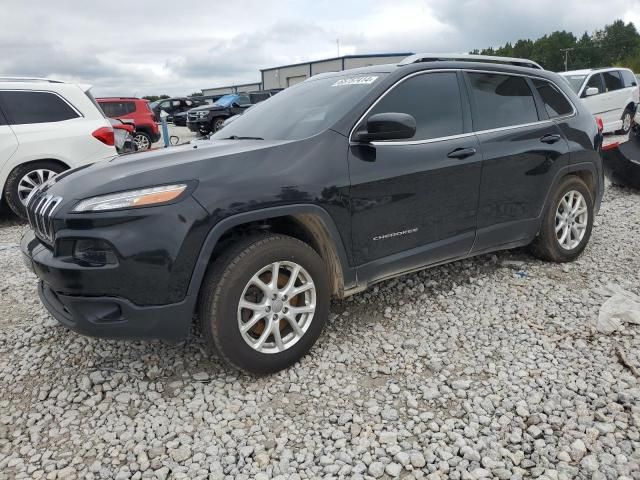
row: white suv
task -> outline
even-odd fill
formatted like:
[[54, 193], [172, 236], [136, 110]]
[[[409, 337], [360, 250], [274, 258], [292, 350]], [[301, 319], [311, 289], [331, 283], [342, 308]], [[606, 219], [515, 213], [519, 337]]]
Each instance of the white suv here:
[[625, 134], [629, 132], [640, 98], [640, 91], [638, 87], [638, 80], [632, 70], [620, 68], [603, 68], [601, 69], [593, 69], [559, 72], [564, 77], [587, 106], [593, 115], [601, 118], [604, 125], [604, 132], [611, 132], [618, 131]]
[[33, 189], [61, 171], [115, 156], [113, 128], [89, 92], [91, 87], [45, 79], [0, 77], [0, 186], [6, 204], [18, 215], [25, 218], [25, 201]]

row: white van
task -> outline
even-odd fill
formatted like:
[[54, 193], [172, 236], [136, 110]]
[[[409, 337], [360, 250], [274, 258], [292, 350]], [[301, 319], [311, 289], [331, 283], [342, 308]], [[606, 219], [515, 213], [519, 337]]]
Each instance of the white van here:
[[31, 191], [61, 171], [115, 156], [113, 128], [90, 93], [91, 87], [48, 79], [0, 77], [0, 186], [4, 201], [19, 216], [26, 218], [25, 203]]
[[610, 132], [628, 133], [640, 99], [640, 91], [638, 87], [638, 80], [632, 70], [621, 68], [602, 68], [600, 69], [589, 69], [564, 72], [558, 72], [564, 77], [587, 106], [593, 115], [602, 118], [605, 133]]

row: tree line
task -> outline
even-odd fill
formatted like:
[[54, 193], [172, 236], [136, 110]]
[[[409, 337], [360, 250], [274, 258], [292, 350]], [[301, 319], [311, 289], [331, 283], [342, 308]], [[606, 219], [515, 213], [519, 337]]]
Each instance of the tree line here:
[[585, 32], [579, 39], [573, 33], [562, 30], [545, 35], [535, 40], [525, 39], [519, 40], [513, 44], [509, 42], [498, 48], [489, 47], [481, 50], [477, 49], [469, 53], [476, 54], [516, 57], [531, 59], [541, 64], [545, 69], [555, 71], [565, 71], [565, 54], [568, 70], [614, 66], [618, 66], [630, 68], [636, 73], [640, 73], [640, 35], [632, 22], [626, 23], [622, 20], [617, 20], [603, 28], [592, 33]]

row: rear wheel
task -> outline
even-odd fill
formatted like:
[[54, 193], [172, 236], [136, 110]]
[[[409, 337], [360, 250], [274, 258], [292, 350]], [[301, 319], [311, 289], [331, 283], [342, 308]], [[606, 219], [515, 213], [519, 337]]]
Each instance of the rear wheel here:
[[594, 213], [592, 195], [586, 184], [579, 177], [569, 176], [564, 179], [555, 191], [543, 220], [540, 233], [532, 245], [534, 254], [542, 259], [555, 262], [565, 262], [572, 261], [580, 255], [588, 243], [592, 230]]
[[328, 277], [324, 263], [317, 253], [308, 245], [291, 237], [280, 235], [260, 235], [246, 238], [236, 244], [215, 260], [204, 280], [200, 297], [199, 313], [203, 333], [207, 341], [228, 363], [244, 371], [259, 374], [271, 373], [288, 367], [300, 359], [316, 341], [328, 317], [330, 296]]
[[67, 169], [56, 162], [44, 160], [21, 165], [14, 169], [7, 178], [4, 195], [8, 206], [15, 214], [23, 219], [26, 219], [26, 201], [31, 192], [54, 176]]
[[633, 112], [630, 108], [626, 108], [624, 112], [621, 119], [622, 121], [622, 128], [616, 133], [623, 134], [628, 134], [631, 129], [633, 117]]
[[133, 136], [134, 143], [135, 143], [138, 151], [148, 150], [152, 144], [150, 135], [144, 132], [140, 131], [136, 131]]

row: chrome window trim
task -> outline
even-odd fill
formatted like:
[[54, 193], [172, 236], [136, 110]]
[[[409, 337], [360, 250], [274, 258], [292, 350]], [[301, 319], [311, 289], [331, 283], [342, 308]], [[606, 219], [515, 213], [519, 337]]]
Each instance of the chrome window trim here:
[[[496, 132], [539, 125], [573, 117], [578, 113], [575, 105], [555, 82], [539, 75], [472, 69], [450, 69], [436, 69], [419, 71], [403, 77], [397, 81], [383, 92], [367, 110], [361, 116], [351, 129], [349, 135], [349, 145], [364, 145], [368, 144], [376, 146], [383, 145], [414, 145], [432, 143], [443, 141]], [[563, 95], [572, 107], [572, 112], [566, 115], [528, 123], [477, 131], [473, 131], [449, 136], [437, 137], [430, 139], [399, 141], [392, 140], [367, 142], [358, 142], [351, 139], [357, 126], [364, 120], [370, 112], [389, 92], [408, 79], [420, 75], [433, 73], [452, 72], [460, 72], [480, 73], [517, 76], [528, 78], [534, 78], [549, 82]]]

